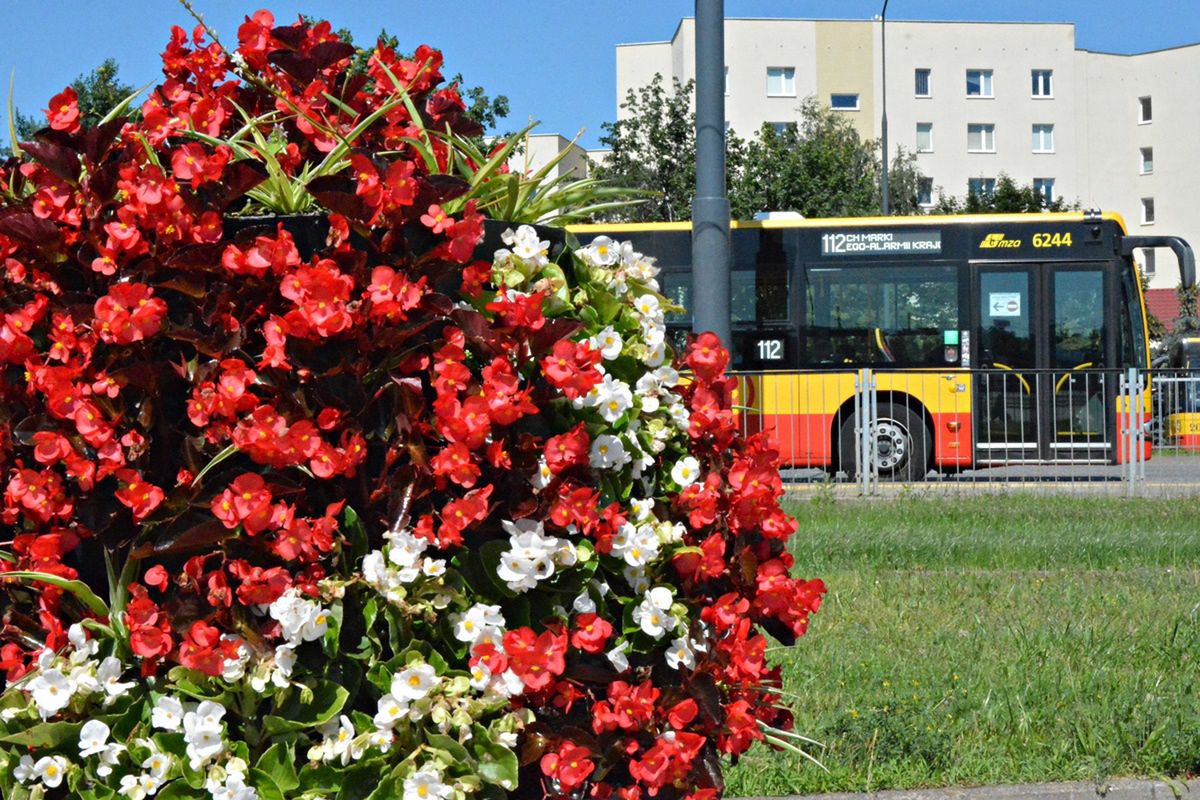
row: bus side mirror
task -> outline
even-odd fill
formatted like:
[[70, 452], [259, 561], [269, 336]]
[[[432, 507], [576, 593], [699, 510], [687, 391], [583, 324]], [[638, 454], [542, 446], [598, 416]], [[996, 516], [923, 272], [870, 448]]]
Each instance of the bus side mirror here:
[[1191, 287], [1196, 285], [1196, 265], [1194, 252], [1188, 243], [1180, 237], [1174, 236], [1123, 236], [1121, 242], [1121, 252], [1123, 256], [1131, 257], [1135, 249], [1159, 247], [1169, 247], [1176, 255], [1179, 266], [1182, 286]]

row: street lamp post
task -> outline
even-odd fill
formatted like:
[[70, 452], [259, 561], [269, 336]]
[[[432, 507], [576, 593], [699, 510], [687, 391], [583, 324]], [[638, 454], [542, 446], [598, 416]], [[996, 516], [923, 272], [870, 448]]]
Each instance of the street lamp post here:
[[717, 334], [726, 348], [731, 348], [730, 263], [730, 207], [726, 189], [724, 79], [724, 0], [696, 0], [696, 192], [692, 210], [693, 230], [692, 250], [693, 258], [693, 331], [698, 332], [710, 330]]
[[889, 0], [884, 0], [881, 15], [881, 36], [882, 96], [881, 139], [882, 151], [881, 198], [881, 212], [885, 216], [890, 215], [889, 178], [890, 165], [889, 160], [888, 135], [886, 62], [886, 13]]

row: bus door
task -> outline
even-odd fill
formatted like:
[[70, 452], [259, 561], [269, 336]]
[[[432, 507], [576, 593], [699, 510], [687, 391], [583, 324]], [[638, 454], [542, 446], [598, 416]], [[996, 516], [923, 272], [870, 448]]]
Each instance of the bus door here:
[[973, 302], [978, 313], [974, 347], [976, 354], [973, 365], [983, 370], [975, 381], [975, 400], [976, 462], [980, 464], [1035, 460], [1040, 458], [1040, 439], [1038, 409], [1039, 382], [1035, 371], [1038, 365], [1039, 328], [1034, 301], [1038, 274], [1032, 266], [977, 265], [973, 266]]
[[1116, 380], [1102, 373], [1112, 334], [1104, 326], [1105, 310], [1109, 305], [1104, 265], [1092, 264], [1001, 265], [978, 264], [973, 267], [973, 299], [977, 310], [975, 366], [984, 370], [976, 384], [975, 406], [976, 456], [977, 463], [1010, 463], [1024, 461], [1111, 461], [1112, 425]]

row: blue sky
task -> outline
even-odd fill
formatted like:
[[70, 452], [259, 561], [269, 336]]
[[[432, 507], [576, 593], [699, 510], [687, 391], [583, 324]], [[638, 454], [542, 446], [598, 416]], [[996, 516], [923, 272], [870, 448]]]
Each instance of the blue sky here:
[[[539, 130], [572, 136], [583, 127], [582, 144], [595, 147], [601, 134], [600, 123], [615, 118], [615, 44], [669, 39], [681, 16], [694, 14], [693, 0], [490, 0], [459, 0], [455, 2], [352, 0], [261, 1], [194, 0], [223, 39], [236, 42], [236, 29], [243, 16], [263, 6], [272, 9], [278, 21], [290, 22], [299, 12], [328, 18], [338, 27], [349, 27], [360, 43], [372, 40], [381, 27], [396, 35], [407, 50], [424, 43], [444, 50], [448, 75], [461, 71], [467, 82], [510, 97], [511, 113], [505, 128], [516, 129], [531, 118], [542, 122]], [[124, 81], [138, 86], [159, 76], [157, 60], [173, 23], [191, 28], [190, 18], [175, 0], [0, 0], [0, 88], [7, 95], [7, 78], [16, 68], [14, 103], [27, 114], [39, 111], [56, 91], [109, 56], [118, 59]], [[889, 19], [942, 19], [1075, 22], [1078, 47], [1124, 54], [1200, 42], [1200, 3], [1193, 0], [890, 0]], [[878, 14], [882, 0], [725, 0], [726, 16], [839, 18], [866, 19]]]

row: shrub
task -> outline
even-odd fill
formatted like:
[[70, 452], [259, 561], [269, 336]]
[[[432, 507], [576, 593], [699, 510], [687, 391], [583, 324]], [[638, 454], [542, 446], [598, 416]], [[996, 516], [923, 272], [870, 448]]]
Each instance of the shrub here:
[[[164, 77], [132, 120], [117, 116], [84, 129], [69, 90], [50, 101], [47, 126], [1, 169], [0, 462], [5, 470], [2, 665], [12, 686], [0, 697], [0, 787], [5, 797], [184, 798], [559, 796], [711, 796], [721, 792], [721, 760], [760, 740], [791, 747], [790, 715], [779, 703], [779, 672], [766, 664], [764, 630], [789, 643], [802, 632], [825, 587], [792, 577], [776, 454], [767, 438], [739, 436], [725, 350], [706, 333], [673, 362], [652, 260], [608, 239], [572, 250], [556, 231], [488, 222], [481, 210], [506, 178], [464, 138], [474, 133], [455, 88], [441, 86], [441, 54], [425, 46], [406, 58], [383, 46], [362, 54], [320, 22], [278, 26], [262, 11], [242, 24], [233, 54], [204, 33], [175, 28], [163, 57]], [[262, 209], [314, 212], [305, 217], [247, 218]]]

